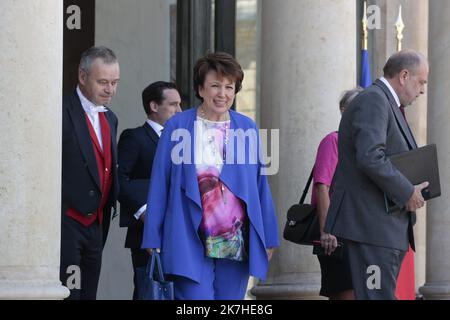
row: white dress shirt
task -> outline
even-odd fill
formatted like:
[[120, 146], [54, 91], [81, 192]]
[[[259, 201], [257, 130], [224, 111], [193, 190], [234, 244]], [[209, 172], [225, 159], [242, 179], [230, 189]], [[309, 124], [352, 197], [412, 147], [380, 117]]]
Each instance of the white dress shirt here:
[[160, 137], [164, 128], [163, 126], [156, 122], [152, 120], [148, 119], [146, 121], [153, 129], [157, 134]]
[[[158, 123], [152, 120], [148, 119], [147, 119], [146, 123], [152, 127], [152, 128], [157, 134], [160, 138], [163, 128], [165, 128]], [[146, 204], [142, 206], [134, 215], [137, 220], [139, 220], [140, 216], [146, 211]]]
[[78, 95], [80, 99], [81, 104], [89, 119], [95, 132], [101, 149], [103, 150], [102, 141], [101, 126], [100, 124], [98, 112], [105, 112], [108, 110], [103, 106], [97, 106], [86, 98], [83, 94], [79, 88], [79, 86], [77, 86], [76, 90]]
[[401, 105], [400, 101], [398, 96], [388, 81], [383, 77], [381, 77], [380, 80], [381, 81], [387, 86], [394, 98], [396, 102], [398, 107], [402, 106]]

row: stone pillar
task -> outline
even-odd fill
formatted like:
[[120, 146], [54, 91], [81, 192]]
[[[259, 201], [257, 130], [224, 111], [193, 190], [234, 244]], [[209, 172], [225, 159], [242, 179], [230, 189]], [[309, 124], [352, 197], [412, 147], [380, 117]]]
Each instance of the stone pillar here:
[[447, 194], [450, 187], [450, 168], [448, 164], [450, 160], [450, 146], [449, 142], [450, 130], [448, 123], [450, 116], [450, 110], [448, 106], [450, 87], [450, 80], [447, 76], [450, 72], [450, 66], [447, 49], [450, 44], [450, 34], [447, 29], [450, 22], [450, 3], [445, 1], [430, 1], [429, 6], [430, 20], [429, 47], [430, 72], [428, 89], [429, 93], [428, 124], [428, 143], [437, 143], [438, 151], [439, 166], [442, 196], [430, 201], [427, 206], [427, 225], [426, 284], [419, 289], [426, 299], [450, 299], [450, 246], [447, 246], [450, 242], [450, 199]]
[[19, 0], [1, 0], [0, 5], [0, 48], [0, 63], [2, 76], [0, 78], [0, 146], [0, 220], [0, 299], [62, 299], [70, 293], [59, 281], [60, 245], [61, 147], [62, 60], [63, 2], [59, 0], [33, 1]]
[[253, 288], [252, 293], [259, 299], [317, 299], [320, 286], [320, 268], [316, 257], [312, 255], [312, 247], [290, 244], [282, 238], [282, 232], [286, 219], [286, 212], [290, 206], [298, 201], [313, 165], [317, 148], [320, 141], [329, 132], [337, 130], [340, 119], [338, 103], [342, 91], [354, 87], [356, 83], [356, 7], [354, 1], [272, 0], [262, 1], [261, 60], [261, 128], [280, 129], [280, 157], [278, 174], [268, 177], [276, 206], [280, 228], [281, 247], [276, 251], [272, 260], [267, 281]]
[[[397, 44], [395, 24], [397, 20], [399, 12], [400, 4], [402, 8], [402, 17], [405, 27], [403, 31], [402, 49], [415, 49], [426, 56], [428, 55], [428, 0], [368, 0], [368, 6], [375, 5], [379, 8], [381, 25], [379, 29], [374, 29], [369, 31], [369, 50], [371, 58], [373, 74], [372, 75], [373, 79], [380, 78], [383, 74], [382, 70], [389, 56], [397, 51]], [[415, 276], [416, 290], [425, 283], [426, 246], [426, 207], [417, 210], [417, 221], [414, 229], [416, 245], [415, 260]], [[411, 106], [406, 108], [407, 119], [418, 145], [423, 147], [427, 142], [427, 94], [420, 96]]]

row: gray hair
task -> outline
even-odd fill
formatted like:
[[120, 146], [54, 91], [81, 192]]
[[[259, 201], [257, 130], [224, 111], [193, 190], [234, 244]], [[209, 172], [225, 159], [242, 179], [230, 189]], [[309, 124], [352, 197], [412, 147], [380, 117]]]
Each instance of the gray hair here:
[[407, 70], [413, 74], [415, 74], [417, 70], [420, 66], [422, 62], [426, 61], [426, 58], [420, 53], [413, 50], [407, 49], [408, 50], [403, 50], [394, 54], [390, 56], [383, 69], [384, 77], [390, 79], [399, 74], [403, 70]]
[[102, 46], [95, 46], [88, 49], [82, 53], [79, 68], [87, 73], [89, 73], [92, 63], [95, 59], [99, 58], [106, 64], [113, 64], [118, 62], [117, 58], [114, 52], [110, 49], [106, 47]]
[[343, 92], [339, 102], [339, 106], [340, 110], [343, 110], [347, 108], [350, 103], [358, 94], [364, 90], [362, 87], [358, 86], [352, 89], [348, 90], [347, 90]]

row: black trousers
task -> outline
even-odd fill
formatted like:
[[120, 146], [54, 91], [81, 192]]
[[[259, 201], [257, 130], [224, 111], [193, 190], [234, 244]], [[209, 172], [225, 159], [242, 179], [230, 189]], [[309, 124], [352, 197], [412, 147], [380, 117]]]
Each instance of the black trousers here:
[[103, 245], [103, 227], [96, 221], [88, 227], [86, 227], [70, 217], [62, 215], [61, 242], [61, 250], [60, 279], [63, 285], [68, 287], [70, 291], [70, 296], [66, 299], [73, 300], [96, 300], [97, 290], [100, 275]]
[[131, 254], [134, 273], [133, 279], [134, 285], [133, 296], [133, 300], [137, 300], [138, 298], [138, 289], [140, 286], [137, 281], [138, 281], [136, 275], [136, 268], [141, 267], [145, 267], [148, 263], [150, 255], [148, 254], [146, 250], [142, 249], [131, 248]]

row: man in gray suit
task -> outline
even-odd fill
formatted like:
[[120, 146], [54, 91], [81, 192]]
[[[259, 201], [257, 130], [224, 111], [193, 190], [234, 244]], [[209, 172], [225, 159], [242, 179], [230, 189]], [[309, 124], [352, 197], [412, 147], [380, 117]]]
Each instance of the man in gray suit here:
[[403, 108], [411, 104], [419, 95], [424, 93], [428, 75], [428, 62], [424, 56], [412, 50], [405, 50], [390, 56], [384, 68], [384, 76], [356, 97], [343, 114], [339, 129], [338, 164], [331, 190], [332, 197], [325, 227], [325, 251], [331, 253], [337, 246], [336, 236], [345, 239], [348, 249], [354, 289], [356, 299], [395, 299], [395, 290], [398, 273], [409, 243], [414, 251], [413, 225], [415, 221], [415, 210], [425, 205], [421, 190], [428, 186], [428, 181], [414, 187], [393, 165], [389, 159], [390, 155], [418, 148], [406, 121]]

